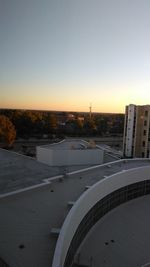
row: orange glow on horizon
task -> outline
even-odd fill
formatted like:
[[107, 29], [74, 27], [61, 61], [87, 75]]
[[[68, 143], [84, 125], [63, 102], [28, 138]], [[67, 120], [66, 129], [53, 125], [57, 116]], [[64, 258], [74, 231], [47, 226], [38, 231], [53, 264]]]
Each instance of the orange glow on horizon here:
[[140, 88], [128, 86], [128, 87], [117, 85], [113, 88], [110, 86], [103, 86], [103, 89], [97, 86], [93, 89], [90, 87], [88, 88], [84, 86], [82, 88], [78, 87], [77, 89], [72, 87], [52, 88], [37, 86], [38, 87], [20, 86], [12, 86], [9, 89], [4, 87], [0, 88], [1, 92], [0, 97], [0, 108], [21, 109], [44, 110], [64, 111], [85, 112], [89, 112], [89, 103], [92, 103], [92, 112], [109, 113], [125, 113], [125, 106], [131, 103], [136, 103], [134, 104], [141, 105], [148, 104], [146, 99], [150, 99], [150, 90], [146, 88], [145, 93]]

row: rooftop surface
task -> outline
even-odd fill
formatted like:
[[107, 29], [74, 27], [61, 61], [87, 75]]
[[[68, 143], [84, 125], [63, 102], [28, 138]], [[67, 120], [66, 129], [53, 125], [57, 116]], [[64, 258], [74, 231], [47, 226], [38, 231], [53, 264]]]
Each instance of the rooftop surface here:
[[[71, 172], [76, 170], [81, 169], [88, 167], [90, 167], [90, 165], [71, 166], [51, 167], [45, 164], [38, 162], [33, 158], [18, 154], [14, 152], [10, 152], [6, 150], [0, 149], [0, 195], [3, 194], [11, 192], [17, 190], [19, 190], [27, 188], [31, 186], [35, 186], [40, 184], [43, 183], [43, 180], [54, 177], [55, 176], [63, 174], [67, 172]], [[111, 156], [111, 155], [106, 154], [105, 156], [104, 154], [104, 162], [109, 162], [113, 160], [116, 160], [116, 158]]]
[[149, 251], [150, 243], [150, 232], [149, 234], [150, 216], [149, 210], [150, 204], [150, 194], [133, 200], [123, 204], [106, 214], [91, 230], [86, 237], [78, 251], [78, 256], [80, 253], [80, 264], [87, 265], [89, 266], [90, 261], [92, 261], [92, 266], [97, 267], [101, 266], [106, 267], [114, 267], [118, 266], [125, 267], [129, 266], [136, 267], [146, 267], [150, 266], [150, 255]]
[[40, 183], [44, 180], [43, 179], [58, 175], [60, 172], [59, 168], [55, 167], [50, 167], [44, 164], [37, 162], [35, 159], [5, 150], [0, 149], [0, 194], [9, 192], [20, 189], [26, 187], [35, 185]]
[[109, 175], [132, 168], [149, 165], [149, 160], [124, 160], [106, 164], [99, 166], [76, 171], [71, 173], [72, 169], [67, 169], [67, 172], [53, 180], [49, 179], [47, 181], [52, 183], [46, 183], [42, 180], [59, 174], [59, 169], [52, 168], [37, 162], [35, 160], [2, 150], [0, 152], [0, 169], [2, 170], [0, 173], [0, 180], [5, 180], [5, 183], [9, 185], [9, 193], [17, 189], [12, 181], [12, 176], [15, 180], [15, 174], [18, 166], [17, 176], [20, 180], [20, 184], [17, 188], [23, 188], [26, 183], [30, 185], [31, 177], [36, 184], [40, 183], [40, 186], [34, 190], [28, 190], [24, 192], [13, 194], [8, 196], [2, 195], [5, 192], [4, 187], [1, 192], [0, 207], [1, 220], [0, 221], [0, 257], [12, 267], [20, 266], [21, 267], [47, 267], [51, 266], [57, 238], [51, 234], [51, 228], [61, 228], [65, 218], [69, 212], [70, 206], [68, 205], [71, 201], [75, 201], [85, 192], [86, 186], [90, 186]]

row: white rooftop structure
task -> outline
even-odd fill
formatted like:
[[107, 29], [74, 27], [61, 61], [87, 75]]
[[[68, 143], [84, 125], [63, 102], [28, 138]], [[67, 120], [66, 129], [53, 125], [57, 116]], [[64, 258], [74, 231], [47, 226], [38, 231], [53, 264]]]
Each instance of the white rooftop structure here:
[[[99, 267], [98, 262], [103, 266], [111, 267], [114, 266], [143, 266], [149, 262], [149, 253], [148, 249], [150, 245], [149, 230], [150, 214], [149, 216], [150, 194], [150, 163], [149, 159], [143, 159], [121, 160], [80, 170], [78, 169], [74, 170], [70, 168], [66, 174], [59, 174], [59, 168], [53, 168], [29, 158], [9, 152], [4, 150], [0, 150], [0, 212], [1, 216], [0, 225], [0, 258], [4, 260], [10, 267], [14, 267], [18, 266], [23, 267], [47, 267], [51, 266], [56, 267], [79, 266], [86, 266]], [[133, 250], [132, 257], [125, 257]], [[138, 254], [134, 254], [138, 248]], [[124, 263], [121, 263], [121, 258]]]
[[49, 165], [50, 166], [63, 166], [82, 165], [86, 165], [88, 164], [93, 165], [102, 164], [104, 159], [104, 150], [99, 147], [95, 145], [95, 143], [91, 141], [87, 142], [83, 140], [78, 140], [74, 139], [72, 140], [68, 139], [70, 140], [64, 140], [58, 143], [56, 143], [48, 145], [41, 146], [37, 146], [36, 152], [36, 156], [38, 161]]

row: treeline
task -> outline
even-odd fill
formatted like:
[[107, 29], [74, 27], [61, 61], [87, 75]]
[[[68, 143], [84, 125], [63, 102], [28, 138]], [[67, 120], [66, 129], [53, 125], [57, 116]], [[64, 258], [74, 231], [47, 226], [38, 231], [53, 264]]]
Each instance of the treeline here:
[[4, 115], [8, 118], [14, 127], [16, 131], [16, 138], [28, 138], [32, 137], [41, 138], [49, 138], [58, 137], [62, 138], [67, 135], [68, 136], [95, 136], [118, 135], [123, 135], [124, 119], [124, 114], [103, 114], [97, 113], [91, 115], [87, 113], [79, 113], [75, 112], [71, 113], [67, 112], [56, 112], [42, 111], [20, 110], [16, 110], [0, 109], [0, 116]]

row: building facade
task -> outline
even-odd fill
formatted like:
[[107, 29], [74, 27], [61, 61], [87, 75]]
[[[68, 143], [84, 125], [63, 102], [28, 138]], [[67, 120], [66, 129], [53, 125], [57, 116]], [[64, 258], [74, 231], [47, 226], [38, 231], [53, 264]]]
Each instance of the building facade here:
[[137, 106], [132, 104], [126, 106], [125, 115], [124, 131], [123, 146], [123, 153], [125, 157], [130, 157], [149, 158], [150, 156], [150, 129], [149, 131], [150, 125], [150, 105]]

